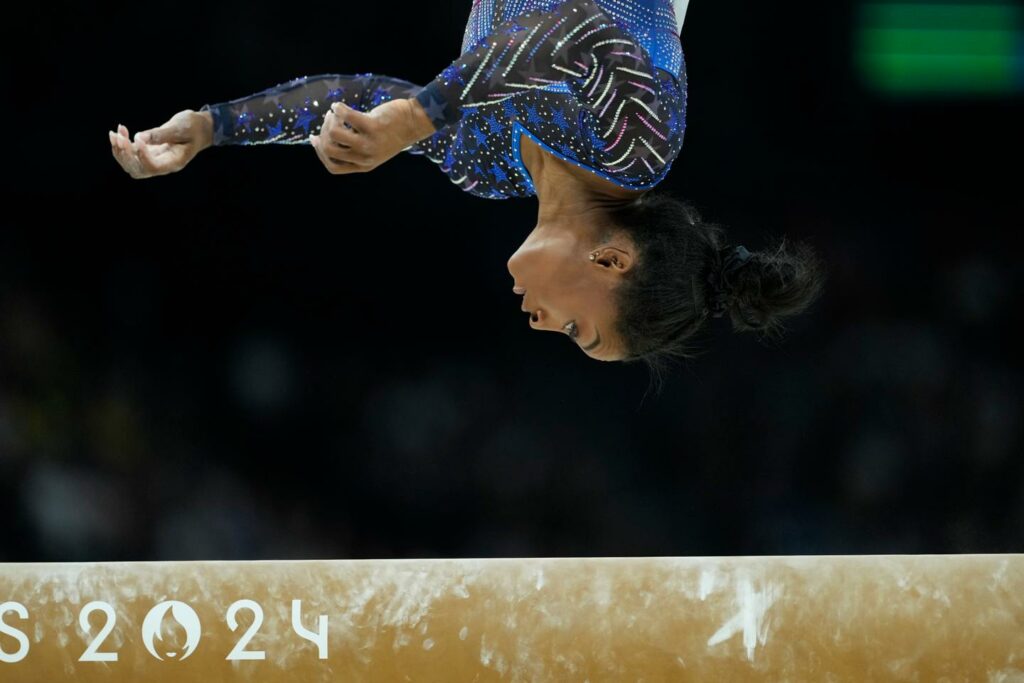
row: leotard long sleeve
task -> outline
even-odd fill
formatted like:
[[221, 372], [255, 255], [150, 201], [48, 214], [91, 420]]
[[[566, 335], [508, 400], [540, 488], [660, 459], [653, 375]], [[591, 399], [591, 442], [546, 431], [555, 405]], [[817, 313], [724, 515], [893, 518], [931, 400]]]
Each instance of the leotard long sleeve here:
[[332, 102], [339, 101], [364, 112], [394, 97], [417, 98], [434, 122], [436, 133], [407, 148], [408, 153], [427, 156], [460, 188], [475, 195], [495, 199], [533, 195], [536, 191], [519, 154], [520, 135], [527, 135], [548, 152], [624, 187], [643, 190], [662, 181], [683, 144], [686, 107], [686, 73], [670, 0], [475, 0], [464, 36], [462, 54], [424, 87], [402, 79], [373, 74], [324, 74], [296, 79], [244, 98], [201, 107], [214, 115], [214, 144], [306, 143]]

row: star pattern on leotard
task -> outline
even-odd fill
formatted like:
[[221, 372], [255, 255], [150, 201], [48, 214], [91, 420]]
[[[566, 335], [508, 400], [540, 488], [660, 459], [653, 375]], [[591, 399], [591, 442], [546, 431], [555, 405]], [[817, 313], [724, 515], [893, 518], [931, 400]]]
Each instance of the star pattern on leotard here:
[[323, 86], [327, 89], [328, 95], [332, 94], [333, 92], [343, 90], [344, 86], [342, 79], [338, 77], [331, 77], [327, 78], [324, 78], [321, 82]]
[[280, 101], [283, 96], [283, 93], [276, 91], [271, 91], [264, 97], [263, 104], [266, 105], [274, 105], [275, 108], [280, 105]]
[[275, 125], [270, 125], [266, 127], [267, 135], [268, 138], [275, 138], [281, 135], [284, 124], [280, 119]]
[[552, 111], [551, 123], [558, 127], [563, 133], [568, 130], [569, 124], [565, 118], [565, 112], [563, 108], [557, 108]]
[[314, 121], [318, 120], [319, 117], [310, 111], [306, 111], [300, 112], [296, 119], [294, 126], [296, 129], [301, 128], [306, 135], [308, 135], [310, 127]]
[[247, 134], [251, 134], [251, 121], [256, 118], [254, 113], [250, 112], [249, 107], [249, 103], [243, 103], [235, 119], [235, 129], [241, 129]]
[[472, 125], [469, 130], [478, 145], [482, 146], [485, 145], [488, 136], [476, 125]]
[[507, 98], [502, 102], [502, 112], [505, 118], [509, 120], [514, 120], [517, 115], [517, 110], [513, 97]]
[[464, 131], [463, 126], [460, 125], [458, 128], [453, 146], [457, 153], [461, 153], [465, 148], [464, 135]]
[[455, 64], [450, 64], [440, 74], [442, 78], [449, 82], [464, 83], [460, 70]]
[[440, 127], [444, 125], [445, 111], [445, 104], [443, 100], [430, 93], [426, 95], [428, 102], [424, 107], [425, 114], [429, 117], [436, 127]]
[[345, 100], [346, 85], [342, 78], [338, 77], [330, 77], [322, 79], [321, 84], [326, 90], [324, 98], [328, 103]]
[[382, 87], [376, 87], [371, 97], [371, 103], [372, 107], [378, 106], [382, 103], [391, 100], [392, 98], [389, 91]]
[[501, 68], [492, 68], [487, 81], [489, 85], [492, 89], [496, 90], [503, 85], [505, 81], [505, 77]]
[[492, 112], [488, 115], [482, 118], [487, 123], [489, 135], [500, 135], [505, 127]]

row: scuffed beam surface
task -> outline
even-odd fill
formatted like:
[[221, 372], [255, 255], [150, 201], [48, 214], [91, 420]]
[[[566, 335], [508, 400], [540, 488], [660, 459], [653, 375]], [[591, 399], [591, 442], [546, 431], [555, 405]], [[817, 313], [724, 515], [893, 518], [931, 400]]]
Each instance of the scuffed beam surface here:
[[0, 564], [0, 682], [82, 681], [214, 682], [379, 681], [451, 682], [642, 681], [928, 681], [1024, 682], [1024, 555], [911, 555], [893, 556], [208, 562], [75, 564]]

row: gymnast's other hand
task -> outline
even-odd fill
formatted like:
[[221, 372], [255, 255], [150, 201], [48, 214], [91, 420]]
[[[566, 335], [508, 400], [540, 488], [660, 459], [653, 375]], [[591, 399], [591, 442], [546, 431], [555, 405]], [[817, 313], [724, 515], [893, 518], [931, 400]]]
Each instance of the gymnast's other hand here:
[[368, 112], [361, 112], [336, 101], [325, 116], [319, 135], [311, 135], [309, 140], [326, 169], [333, 174], [364, 173], [374, 169], [421, 139], [410, 99], [399, 98], [382, 103]]
[[130, 139], [128, 129], [119, 124], [117, 133], [108, 131], [114, 157], [122, 167], [132, 178], [139, 179], [169, 174], [181, 170], [201, 151], [212, 144], [212, 116], [207, 112], [196, 112], [192, 110], [185, 110], [176, 114], [161, 126], [135, 133], [134, 142]]

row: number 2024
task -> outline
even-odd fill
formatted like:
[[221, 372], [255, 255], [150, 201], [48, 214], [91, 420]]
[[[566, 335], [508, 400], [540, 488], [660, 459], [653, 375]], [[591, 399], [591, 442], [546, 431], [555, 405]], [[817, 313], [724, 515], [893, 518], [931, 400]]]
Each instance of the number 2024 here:
[[[191, 655], [198, 645], [201, 635], [199, 617], [187, 603], [171, 600], [156, 604], [144, 618], [142, 629], [143, 642], [151, 655], [163, 661], [155, 646], [163, 618], [170, 610], [174, 619], [186, 630], [185, 652], [179, 658], [175, 652], [164, 653], [168, 657], [180, 661]], [[118, 661], [118, 652], [102, 652], [98, 649], [113, 630], [116, 622], [116, 614], [111, 604], [103, 601], [93, 601], [83, 606], [79, 614], [79, 624], [84, 633], [90, 633], [89, 615], [98, 610], [106, 615], [106, 621], [80, 657], [81, 662], [107, 662]], [[239, 628], [237, 613], [244, 609], [253, 612], [253, 621], [227, 656], [226, 660], [265, 660], [265, 651], [244, 649], [262, 626], [264, 617], [262, 607], [253, 600], [243, 599], [231, 604], [226, 613], [226, 622], [233, 632]], [[30, 649], [30, 643], [27, 634], [3, 622], [6, 612], [13, 612], [24, 621], [30, 617], [26, 606], [16, 602], [0, 603], [0, 634], [14, 638], [20, 644], [16, 652], [7, 654], [0, 646], [0, 663], [16, 663], [26, 658]], [[301, 621], [301, 600], [294, 599], [291, 605], [291, 626], [297, 635], [316, 644], [320, 660], [327, 658], [328, 616], [319, 615], [317, 632], [306, 629]]]

